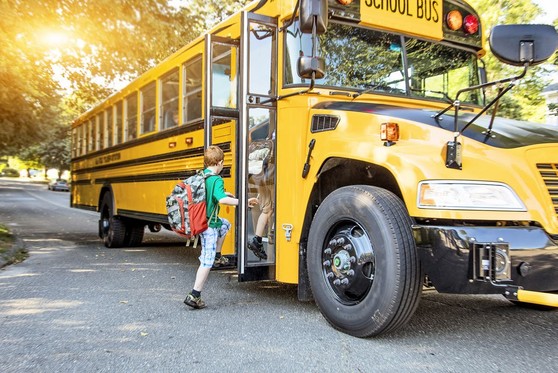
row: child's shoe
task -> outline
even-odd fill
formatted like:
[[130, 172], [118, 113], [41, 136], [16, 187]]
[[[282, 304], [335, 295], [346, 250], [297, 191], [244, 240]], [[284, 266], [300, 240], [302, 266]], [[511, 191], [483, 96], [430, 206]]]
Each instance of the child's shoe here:
[[190, 295], [189, 293], [184, 301], [185, 304], [195, 309], [201, 309], [206, 307], [206, 306], [205, 302], [200, 298], [202, 297], [196, 297], [190, 293]]
[[257, 241], [256, 237], [254, 237], [249, 241], [247, 245], [250, 250], [259, 258], [265, 260], [267, 260], [267, 255], [263, 248], [263, 243]]

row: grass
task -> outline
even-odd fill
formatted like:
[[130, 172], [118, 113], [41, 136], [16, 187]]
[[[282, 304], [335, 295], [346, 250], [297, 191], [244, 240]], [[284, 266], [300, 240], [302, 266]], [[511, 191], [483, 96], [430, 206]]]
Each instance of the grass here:
[[5, 265], [17, 263], [22, 261], [26, 259], [28, 255], [27, 251], [23, 248], [17, 247], [14, 237], [6, 226], [0, 224], [0, 256], [2, 260], [0, 264]]

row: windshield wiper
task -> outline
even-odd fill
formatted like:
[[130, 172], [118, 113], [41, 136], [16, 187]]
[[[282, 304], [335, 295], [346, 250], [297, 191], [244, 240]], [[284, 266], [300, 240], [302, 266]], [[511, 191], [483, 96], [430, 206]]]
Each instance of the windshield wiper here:
[[424, 93], [425, 95], [430, 93], [442, 95], [443, 98], [447, 103], [452, 104], [454, 103], [454, 100], [449, 97], [446, 92], [433, 90], [427, 90], [410, 88], [411, 91], [414, 92]]
[[376, 90], [379, 89], [383, 90], [385, 92], [390, 92], [394, 90], [394, 88], [390, 87], [388, 84], [384, 83], [377, 83], [379, 84], [375, 84], [370, 87], [356, 93], [352, 94], [353, 99], [354, 99], [362, 95]]

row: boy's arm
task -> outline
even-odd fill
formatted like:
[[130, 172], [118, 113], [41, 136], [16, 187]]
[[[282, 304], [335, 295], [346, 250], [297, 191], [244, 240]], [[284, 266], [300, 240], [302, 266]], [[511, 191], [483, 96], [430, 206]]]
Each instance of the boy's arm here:
[[219, 179], [215, 180], [213, 195], [218, 201], [220, 204], [237, 206], [238, 204], [238, 199], [233, 197], [235, 196], [234, 195], [224, 190], [224, 185], [223, 181], [220, 177]]
[[237, 206], [239, 201], [238, 200], [237, 198], [227, 196], [220, 199], [219, 198], [219, 202], [220, 204]]

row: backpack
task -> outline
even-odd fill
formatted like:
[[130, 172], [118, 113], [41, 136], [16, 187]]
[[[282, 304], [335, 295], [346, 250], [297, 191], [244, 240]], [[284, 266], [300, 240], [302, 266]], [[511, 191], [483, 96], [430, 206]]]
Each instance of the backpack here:
[[188, 238], [195, 236], [204, 231], [208, 228], [208, 222], [206, 212], [206, 187], [205, 182], [206, 178], [213, 175], [204, 173], [203, 171], [197, 171], [196, 173], [185, 180], [177, 184], [166, 199], [166, 205], [169, 224], [172, 230], [181, 236]]

